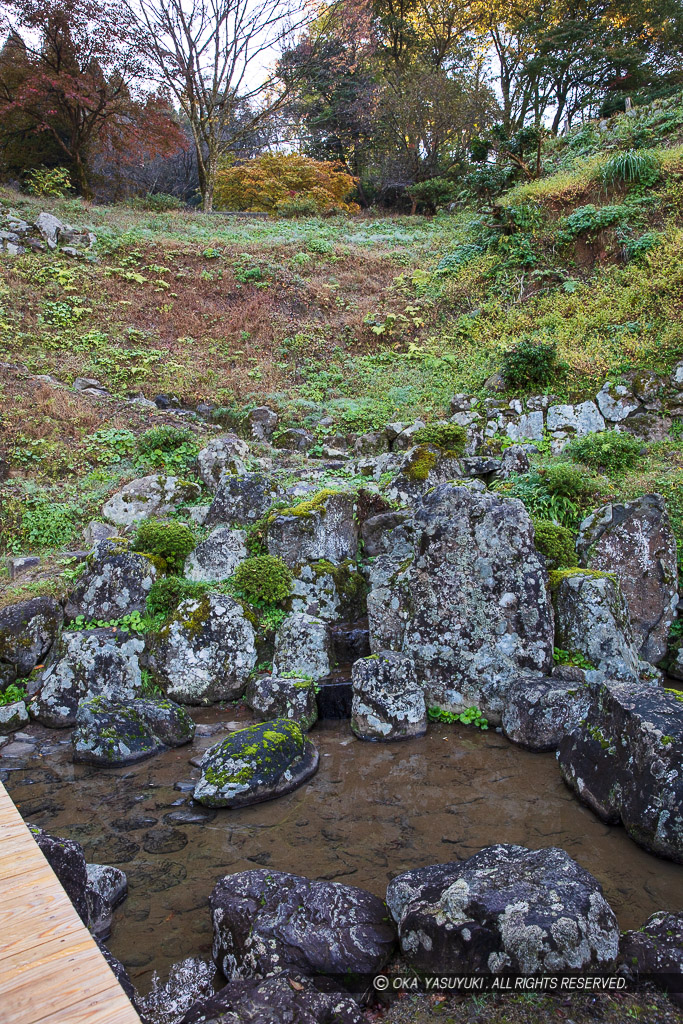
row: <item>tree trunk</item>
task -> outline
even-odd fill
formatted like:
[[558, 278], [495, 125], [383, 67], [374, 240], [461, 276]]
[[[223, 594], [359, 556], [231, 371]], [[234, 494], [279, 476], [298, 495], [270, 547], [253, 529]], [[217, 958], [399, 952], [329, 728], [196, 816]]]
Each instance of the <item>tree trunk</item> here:
[[78, 191], [83, 198], [88, 199], [92, 199], [93, 193], [88, 178], [87, 172], [82, 160], [80, 152], [76, 150], [73, 156], [73, 166], [75, 182]]

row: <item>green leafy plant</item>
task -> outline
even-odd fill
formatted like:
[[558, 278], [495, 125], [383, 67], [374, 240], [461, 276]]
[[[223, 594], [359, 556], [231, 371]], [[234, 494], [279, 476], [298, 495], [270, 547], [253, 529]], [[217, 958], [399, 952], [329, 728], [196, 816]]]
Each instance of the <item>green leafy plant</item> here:
[[468, 264], [481, 255], [486, 251], [484, 246], [477, 243], [469, 242], [457, 246], [442, 256], [437, 265], [435, 273], [442, 277], [456, 273], [460, 268]]
[[548, 570], [578, 566], [578, 559], [575, 548], [575, 537], [571, 530], [548, 519], [534, 518], [535, 546], [546, 558]]
[[578, 652], [571, 652], [554, 646], [553, 651], [554, 664], [562, 666], [568, 666], [577, 667], [587, 671], [595, 670], [595, 666], [582, 654]]
[[290, 596], [293, 580], [293, 575], [291, 570], [281, 558], [268, 555], [259, 555], [247, 559], [238, 566], [232, 578], [236, 587], [250, 600], [262, 601], [268, 604], [275, 604]]
[[607, 160], [602, 169], [602, 182], [607, 185], [623, 182], [629, 184], [636, 184], [651, 186], [657, 181], [661, 172], [661, 161], [657, 154], [648, 150], [630, 149], [616, 153]]
[[558, 359], [555, 344], [523, 339], [502, 355], [500, 372], [508, 388], [546, 387], [566, 368]]
[[182, 570], [186, 558], [196, 545], [196, 539], [193, 532], [187, 525], [174, 521], [165, 522], [152, 519], [148, 519], [141, 522], [138, 526], [130, 550], [141, 552], [162, 559], [168, 569], [172, 571]]
[[156, 682], [149, 669], [141, 668], [141, 687], [140, 692], [143, 697], [154, 698], [166, 696], [160, 683]]
[[636, 465], [642, 455], [644, 444], [642, 440], [629, 433], [611, 430], [600, 432], [590, 433], [571, 441], [565, 449], [572, 459], [603, 472], [621, 472]]
[[0, 706], [6, 706], [21, 701], [25, 701], [27, 698], [27, 693], [25, 688], [15, 684], [11, 684], [5, 688], [4, 692], [0, 692]]
[[284, 218], [291, 218], [316, 216], [318, 212], [317, 204], [314, 198], [309, 196], [300, 196], [302, 197], [284, 199], [277, 203], [275, 209], [278, 216]]
[[454, 181], [443, 177], [436, 177], [411, 185], [406, 189], [406, 193], [416, 208], [420, 207], [432, 213], [454, 201], [457, 191]]
[[137, 445], [139, 457], [138, 461], [141, 465], [178, 471], [187, 470], [195, 460], [199, 447], [191, 431], [184, 428], [177, 428], [170, 426], [163, 426], [149, 429], [139, 437]]
[[595, 490], [595, 486], [591, 476], [573, 464], [566, 462], [555, 462], [546, 467], [541, 473], [547, 490], [552, 495], [570, 499], [578, 499], [593, 494]]
[[75, 528], [72, 509], [67, 505], [42, 498], [29, 499], [21, 515], [20, 539], [31, 548], [56, 548], [68, 544], [74, 536]]
[[169, 575], [160, 579], [155, 580], [150, 589], [146, 602], [147, 613], [153, 618], [166, 619], [173, 614], [180, 603], [184, 600], [203, 596], [208, 590], [212, 589], [212, 585], [208, 583], [193, 582], [175, 575]]
[[433, 444], [459, 457], [464, 453], [467, 440], [467, 433], [464, 427], [457, 424], [446, 423], [430, 425], [420, 428], [414, 433], [413, 438], [416, 444]]
[[169, 194], [159, 192], [157, 193], [148, 193], [143, 196], [136, 196], [130, 201], [130, 205], [135, 209], [143, 210], [160, 213], [181, 209], [185, 205], [180, 198]]
[[136, 448], [136, 435], [131, 431], [126, 429], [108, 428], [100, 428], [84, 439], [84, 448], [92, 460], [102, 465], [113, 465], [132, 455]]
[[428, 707], [427, 712], [428, 718], [433, 721], [448, 723], [459, 722], [466, 725], [473, 725], [482, 730], [488, 730], [488, 720], [484, 717], [476, 706], [470, 706], [460, 713], [446, 711], [436, 707]]
[[67, 194], [72, 188], [70, 174], [67, 168], [59, 167], [49, 169], [45, 167], [37, 167], [29, 171], [26, 176], [27, 187], [29, 192], [37, 196], [50, 197], [61, 197]]

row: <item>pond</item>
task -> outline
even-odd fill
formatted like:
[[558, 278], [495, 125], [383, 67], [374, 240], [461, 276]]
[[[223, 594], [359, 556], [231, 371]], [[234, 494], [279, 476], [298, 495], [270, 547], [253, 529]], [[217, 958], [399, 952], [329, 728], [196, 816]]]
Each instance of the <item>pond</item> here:
[[222, 874], [263, 867], [361, 886], [383, 897], [388, 880], [398, 873], [421, 865], [465, 858], [493, 842], [517, 843], [531, 847], [560, 846], [598, 878], [623, 928], [639, 927], [654, 910], [683, 911], [683, 869], [646, 853], [629, 839], [622, 828], [606, 826], [564, 786], [553, 754], [535, 754], [515, 746], [494, 731], [482, 732], [462, 726], [432, 724], [426, 737], [390, 744], [363, 743], [352, 736], [348, 721], [321, 721], [310, 734], [321, 754], [319, 771], [310, 782], [286, 797], [244, 809], [211, 811], [191, 804], [190, 784], [200, 773], [188, 761], [224, 734], [245, 713], [214, 708], [194, 712], [203, 735], [189, 747], [171, 750], [128, 768], [104, 770], [72, 764], [68, 734], [33, 725], [27, 730], [37, 742], [19, 758], [0, 757], [0, 775], [25, 819], [57, 835], [79, 840], [89, 861], [119, 865], [129, 876], [129, 897], [115, 913], [110, 950], [124, 962], [141, 993], [148, 992], [155, 969], [164, 978], [172, 963], [190, 955], [210, 958], [211, 930], [207, 901], [214, 883]]

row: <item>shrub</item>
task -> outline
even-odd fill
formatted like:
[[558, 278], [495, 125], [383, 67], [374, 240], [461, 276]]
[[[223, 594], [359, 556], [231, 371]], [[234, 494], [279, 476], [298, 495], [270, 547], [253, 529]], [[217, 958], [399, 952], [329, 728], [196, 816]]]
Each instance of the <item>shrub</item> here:
[[619, 472], [634, 466], [638, 460], [643, 449], [642, 440], [626, 432], [610, 430], [602, 432], [591, 433], [571, 441], [565, 449], [572, 459], [604, 472]]
[[413, 436], [413, 440], [418, 444], [433, 444], [459, 457], [464, 453], [467, 437], [466, 429], [461, 425], [447, 423], [449, 424], [435, 424], [418, 429]]
[[233, 576], [234, 584], [251, 601], [263, 602], [273, 604], [281, 601], [290, 595], [293, 581], [293, 575], [290, 569], [283, 560], [277, 557], [268, 555], [261, 555], [247, 559], [238, 566]]
[[464, 243], [456, 247], [442, 256], [437, 265], [436, 270], [436, 274], [440, 276], [444, 276], [455, 272], [465, 265], [483, 254], [486, 250], [484, 246], [476, 243]]
[[406, 193], [415, 206], [423, 207], [432, 213], [455, 200], [456, 196], [456, 188], [454, 182], [449, 179], [441, 177], [435, 177], [425, 181], [416, 183], [406, 189]]
[[546, 557], [548, 569], [569, 568], [579, 565], [575, 547], [575, 540], [572, 531], [547, 519], [535, 518], [533, 522], [535, 533], [535, 547]]
[[30, 547], [43, 548], [54, 548], [64, 546], [72, 540], [75, 528], [71, 509], [63, 503], [51, 502], [42, 498], [33, 500], [24, 509], [21, 515], [20, 528], [19, 532], [21, 541]]
[[280, 204], [303, 200], [310, 201], [318, 213], [337, 209], [347, 212], [355, 212], [359, 207], [346, 201], [355, 188], [353, 178], [345, 172], [341, 164], [328, 161], [319, 161], [294, 153], [265, 153], [258, 157], [218, 171], [215, 184], [214, 201], [217, 209], [277, 212]]
[[649, 231], [637, 238], [626, 241], [624, 245], [624, 255], [628, 261], [638, 260], [649, 253], [652, 249], [661, 244], [661, 234], [656, 231]]
[[318, 212], [318, 207], [315, 199], [311, 196], [301, 196], [303, 197], [282, 200], [276, 204], [276, 211], [279, 217], [290, 219], [290, 218], [315, 216]]
[[594, 234], [601, 230], [625, 219], [628, 213], [626, 206], [608, 205], [597, 209], [592, 203], [588, 205], [575, 209], [566, 219], [562, 228], [557, 235], [558, 241], [561, 243], [572, 240], [582, 234]]
[[70, 176], [68, 169], [60, 167], [50, 169], [43, 167], [33, 169], [26, 174], [27, 190], [32, 194], [40, 196], [62, 197], [70, 191], [72, 187]]
[[558, 361], [555, 344], [524, 339], [503, 355], [501, 363], [501, 373], [508, 387], [545, 387], [564, 369], [564, 364]]
[[135, 534], [131, 549], [143, 553], [163, 559], [166, 569], [182, 571], [185, 560], [197, 543], [193, 532], [187, 525], [174, 521], [164, 522], [159, 520], [149, 519], [140, 523]]
[[181, 209], [184, 205], [183, 201], [174, 195], [163, 193], [148, 193], [143, 196], [137, 196], [132, 199], [130, 204], [134, 209], [145, 210], [155, 212], [164, 212]]
[[616, 153], [608, 159], [602, 169], [602, 180], [605, 185], [621, 182], [649, 186], [653, 185], [658, 179], [661, 168], [661, 163], [657, 155], [651, 151], [630, 149], [625, 151]]
[[5, 688], [4, 692], [0, 692], [0, 706], [6, 706], [27, 699], [27, 694], [26, 689], [22, 686], [18, 686], [15, 684], [11, 684]]
[[592, 477], [579, 467], [566, 462], [558, 462], [552, 464], [545, 469], [542, 474], [546, 488], [550, 494], [572, 499], [580, 498], [595, 492], [595, 482]]
[[153, 583], [147, 596], [146, 607], [150, 616], [168, 618], [183, 600], [202, 596], [212, 586], [207, 583], [196, 583], [174, 575], [170, 575], [157, 580]]

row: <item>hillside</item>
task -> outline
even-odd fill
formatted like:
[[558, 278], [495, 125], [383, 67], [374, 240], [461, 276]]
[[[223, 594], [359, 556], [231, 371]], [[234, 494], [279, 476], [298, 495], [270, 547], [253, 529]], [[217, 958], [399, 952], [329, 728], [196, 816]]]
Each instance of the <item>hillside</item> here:
[[[676, 570], [683, 568], [683, 93], [545, 141], [542, 175], [493, 198], [463, 194], [450, 210], [430, 217], [378, 214], [292, 219], [92, 205], [81, 199], [42, 199], [0, 188], [0, 709], [21, 705], [24, 717], [0, 732], [0, 775], [23, 814], [131, 874], [130, 912], [114, 925], [112, 947], [143, 994], [182, 957], [210, 957], [209, 888], [224, 879], [258, 874], [264, 892], [250, 893], [254, 918], [270, 913], [270, 870], [366, 886], [370, 959], [345, 970], [365, 976], [391, 962], [396, 936], [381, 899], [397, 873], [445, 860], [456, 873], [491, 849], [500, 860], [467, 878], [483, 907], [513, 861], [543, 912], [584, 923], [598, 906], [601, 924], [556, 951], [544, 916], [532, 957], [510, 924], [518, 970], [632, 970], [646, 917], [680, 908], [683, 849], [679, 776], [683, 653]], [[681, 1016], [665, 994], [647, 989], [611, 996], [410, 996], [364, 1012], [364, 1021], [535, 1024], [548, 1020], [672, 1022]], [[237, 802], [220, 759], [222, 745], [241, 735], [263, 763], [240, 768]], [[55, 622], [17, 631], [18, 613], [43, 596]], [[31, 244], [42, 212], [63, 225], [60, 245]], [[551, 707], [548, 737], [519, 681], [541, 688]], [[601, 766], [590, 794], [578, 734]], [[640, 761], [616, 762], [641, 725]], [[349, 711], [364, 670], [371, 707]], [[316, 794], [287, 799], [321, 765]], [[217, 937], [223, 971], [228, 979], [232, 938]], [[52, 730], [72, 728], [73, 764]], [[320, 711], [343, 687], [345, 714]], [[574, 872], [572, 894], [542, 902]], [[373, 692], [373, 671], [406, 685], [398, 696], [381, 679]], [[306, 977], [277, 999], [310, 996]], [[641, 786], [628, 809], [618, 804], [630, 781]], [[288, 758], [284, 783], [270, 762]], [[400, 892], [391, 915], [402, 928]], [[600, 547], [613, 525], [624, 533]], [[291, 892], [296, 912], [308, 898]], [[326, 913], [328, 895], [310, 913]]]

